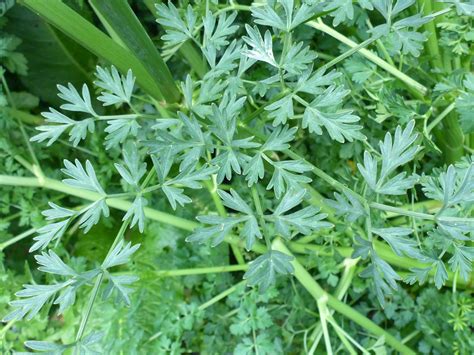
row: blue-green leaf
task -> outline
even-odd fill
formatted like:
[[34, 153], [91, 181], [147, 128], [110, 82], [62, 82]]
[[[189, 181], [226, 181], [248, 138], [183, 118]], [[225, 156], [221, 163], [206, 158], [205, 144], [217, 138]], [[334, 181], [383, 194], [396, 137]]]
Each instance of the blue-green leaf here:
[[420, 260], [424, 259], [423, 255], [419, 252], [417, 241], [410, 239], [406, 237], [412, 233], [412, 229], [403, 227], [391, 227], [387, 228], [373, 228], [372, 231], [374, 234], [378, 235], [384, 239], [388, 243], [392, 249], [397, 255], [401, 256], [405, 255], [415, 259]]
[[105, 69], [97, 66], [96, 71], [96, 76], [98, 80], [94, 81], [95, 85], [105, 90], [101, 92], [101, 94], [97, 99], [102, 102], [104, 106], [117, 105], [124, 103], [130, 104], [131, 98], [133, 91], [135, 80], [131, 70], [128, 71], [126, 76], [120, 75], [116, 68], [112, 65], [110, 70], [106, 68]]
[[130, 208], [124, 216], [122, 220], [124, 221], [131, 217], [130, 228], [133, 228], [137, 223], [140, 232], [143, 233], [145, 224], [145, 219], [144, 208], [147, 204], [147, 200], [141, 195], [137, 195], [135, 199]]
[[254, 286], [258, 285], [261, 293], [263, 292], [275, 283], [277, 274], [285, 275], [294, 273], [294, 269], [291, 263], [293, 257], [275, 250], [270, 250], [253, 261], [249, 264], [249, 268], [243, 278], [247, 280], [249, 285]]
[[60, 108], [68, 111], [81, 112], [88, 113], [95, 117], [99, 116], [94, 110], [92, 106], [90, 94], [89, 90], [86, 84], [83, 85], [82, 90], [82, 97], [79, 93], [70, 82], [67, 87], [60, 85], [57, 86], [60, 92], [58, 95], [60, 98], [67, 102], [66, 104], [61, 104]]
[[125, 166], [116, 163], [114, 164], [119, 173], [122, 177], [129, 185], [133, 186], [138, 187], [140, 180], [146, 172], [146, 163], [142, 163], [136, 144], [128, 141], [124, 148], [123, 153], [124, 160]]
[[72, 268], [65, 264], [53, 250], [49, 250], [47, 253], [43, 252], [39, 255], [35, 255], [35, 258], [39, 266], [38, 270], [44, 272], [64, 276], [70, 276], [72, 277], [78, 275]]
[[265, 62], [275, 67], [278, 67], [278, 63], [276, 61], [274, 57], [273, 51], [273, 47], [271, 33], [267, 30], [265, 33], [263, 39], [257, 27], [252, 27], [246, 24], [245, 27], [247, 32], [247, 36], [244, 36], [243, 39], [251, 48], [251, 49], [244, 50], [244, 54], [248, 57], [256, 60]]
[[129, 295], [133, 290], [127, 286], [138, 280], [138, 277], [133, 275], [116, 275], [116, 276], [109, 274], [108, 277], [108, 282], [104, 290], [103, 294], [103, 298], [106, 299], [110, 297], [115, 291], [116, 295], [116, 302], [119, 303], [122, 301], [128, 306], [131, 304]]
[[107, 256], [103, 262], [101, 266], [104, 269], [108, 269], [112, 267], [128, 263], [132, 254], [136, 252], [136, 251], [140, 246], [140, 244], [136, 244], [132, 246], [130, 241], [126, 245], [122, 238]]
[[66, 184], [78, 188], [92, 191], [97, 192], [102, 195], [106, 195], [105, 191], [102, 188], [98, 181], [93, 167], [89, 160], [86, 160], [86, 167], [85, 171], [82, 165], [78, 159], [76, 159], [74, 164], [69, 161], [65, 159], [64, 164], [65, 168], [61, 169], [64, 174], [71, 177], [62, 181]]

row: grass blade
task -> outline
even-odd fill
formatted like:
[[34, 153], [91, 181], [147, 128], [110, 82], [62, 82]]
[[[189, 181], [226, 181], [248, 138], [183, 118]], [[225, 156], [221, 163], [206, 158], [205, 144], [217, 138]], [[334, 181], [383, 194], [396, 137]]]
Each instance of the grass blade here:
[[62, 2], [57, 0], [46, 1], [28, 0], [19, 0], [20, 3], [41, 16], [47, 22], [65, 34], [96, 55], [115, 65], [122, 73], [126, 73], [128, 69], [132, 70], [137, 79], [137, 82], [141, 88], [153, 97], [157, 99], [164, 99], [159, 87], [139, 60], [127, 50], [115, 42], [109, 37], [80, 15]]
[[167, 102], [175, 102], [179, 100], [180, 94], [169, 70], [144, 28], [130, 7], [126, 0], [118, 0], [113, 2], [98, 0], [88, 0], [92, 7], [112, 37], [118, 39], [120, 44], [124, 46], [139, 59], [152, 78], [160, 87], [161, 92]]

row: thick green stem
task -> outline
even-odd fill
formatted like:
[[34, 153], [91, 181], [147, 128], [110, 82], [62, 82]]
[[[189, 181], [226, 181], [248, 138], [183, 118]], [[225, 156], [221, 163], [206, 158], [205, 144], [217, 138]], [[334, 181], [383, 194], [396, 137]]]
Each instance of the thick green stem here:
[[8, 323], [4, 325], [2, 329], [0, 331], [0, 341], [3, 341], [3, 339], [8, 330], [12, 328], [13, 326], [17, 321], [16, 319], [9, 321]]
[[458, 119], [457, 113], [451, 112], [444, 120], [442, 129], [435, 129], [434, 133], [438, 143], [443, 153], [446, 163], [450, 164], [458, 161], [463, 157], [464, 153], [464, 135], [460, 126]]
[[[435, 23], [434, 21], [429, 21], [423, 25], [424, 29], [428, 34], [428, 38], [425, 44], [430, 56], [430, 58], [434, 68], [440, 70], [444, 69], [441, 54], [439, 49]], [[431, 15], [433, 11], [431, 1], [433, 0], [418, 0], [418, 3], [423, 12], [423, 15], [427, 16]]]
[[374, 37], [368, 39], [345, 52], [332, 60], [321, 67], [321, 69], [323, 69], [326, 71], [333, 66], [340, 62], [359, 51], [362, 49], [367, 47], [374, 42], [377, 41], [378, 37]]
[[427, 127], [426, 131], [427, 133], [428, 134], [447, 116], [448, 116], [455, 107], [455, 103], [452, 103], [444, 109]]
[[[429, 265], [407, 257], [403, 257], [396, 255], [385, 243], [378, 241], [373, 241], [374, 247], [380, 257], [387, 262], [392, 265], [402, 269], [419, 268], [425, 268], [431, 266]], [[287, 244], [293, 252], [306, 254], [311, 253], [315, 253], [319, 255], [324, 255], [328, 256], [333, 255], [331, 252], [327, 252], [326, 247], [321, 245], [308, 244], [304, 244], [296, 242], [291, 242]], [[336, 247], [335, 249], [342, 257], [350, 257], [354, 251], [352, 247]], [[457, 280], [458, 287], [471, 288], [473, 279], [472, 276], [469, 280], [465, 281], [459, 278]], [[453, 283], [454, 277], [454, 273], [448, 271], [448, 280]], [[435, 275], [435, 271], [431, 270], [429, 275], [434, 276]]]
[[407, 210], [404, 209], [378, 203], [373, 202], [368, 205], [372, 208], [374, 208], [380, 210], [391, 212], [400, 215], [413, 217], [421, 219], [431, 220], [435, 221], [435, 215], [434, 215], [418, 212]]
[[[435, 136], [444, 154], [445, 159], [447, 163], [453, 163], [459, 160], [464, 154], [463, 141], [464, 143], [464, 136], [456, 113], [449, 111], [444, 114], [449, 107], [441, 114], [443, 122], [443, 129], [435, 129]], [[435, 22], [431, 21], [424, 24], [424, 29], [428, 34], [428, 38], [426, 44], [426, 48], [430, 56], [433, 68], [447, 73], [451, 73], [451, 54], [446, 51], [443, 59], [439, 48]], [[418, 4], [422, 9], [425, 16], [431, 15], [433, 10], [432, 5], [432, 0], [418, 0]]]
[[[41, 179], [33, 177], [34, 178], [8, 176], [0, 175], [0, 185], [18, 186], [39, 187], [61, 192], [91, 201], [96, 201], [101, 199], [104, 197], [97, 193], [72, 187], [54, 179], [45, 178]], [[187, 231], [192, 231], [199, 226], [199, 223], [191, 221], [166, 213], [151, 208], [145, 207], [144, 210], [145, 216], [153, 220], [171, 225]], [[107, 205], [118, 210], [127, 211], [131, 208], [132, 202], [116, 198], [107, 198], [106, 201]]]
[[[96, 201], [104, 198], [100, 194], [85, 190], [75, 188], [53, 179], [45, 178], [41, 180], [37, 178], [20, 177], [0, 175], [0, 185], [14, 186], [41, 187], [65, 193], [69, 195], [92, 201]], [[199, 223], [182, 218], [147, 207], [143, 208], [146, 217], [152, 220], [171, 225], [183, 230], [192, 231], [201, 225]], [[426, 267], [426, 265], [414, 261], [408, 258], [399, 257], [392, 252], [390, 248], [379, 242], [375, 242], [377, 251], [382, 258], [393, 265], [404, 268], [417, 267]], [[305, 253], [309, 251], [315, 251], [323, 255], [328, 255], [322, 246], [305, 244], [293, 242], [289, 244], [294, 252]], [[124, 211], [128, 211], [132, 204], [130, 201], [114, 198], [107, 198], [106, 203], [113, 208]], [[229, 235], [225, 238], [225, 242], [244, 248], [243, 241], [239, 238], [233, 235]], [[352, 253], [352, 248], [348, 247], [337, 247], [336, 249], [341, 256], [349, 257]], [[256, 242], [252, 248], [253, 251], [261, 254], [266, 252], [267, 248], [260, 243]], [[463, 286], [469, 286], [471, 281], [465, 282], [461, 279], [458, 279], [458, 285]], [[453, 279], [452, 273], [448, 272], [449, 281]]]
[[[384, 336], [387, 343], [388, 344], [398, 351], [404, 354], [414, 354], [416, 353], [389, 333], [374, 323], [369, 319], [348, 305], [329, 294], [319, 285], [299, 262], [295, 259], [293, 259], [292, 263], [295, 270], [294, 275], [303, 286], [313, 297], [317, 302], [327, 298], [327, 305], [336, 311], [359, 325], [368, 331], [378, 336]], [[280, 239], [276, 239], [273, 243], [273, 249], [277, 250], [288, 255], [293, 256]]]

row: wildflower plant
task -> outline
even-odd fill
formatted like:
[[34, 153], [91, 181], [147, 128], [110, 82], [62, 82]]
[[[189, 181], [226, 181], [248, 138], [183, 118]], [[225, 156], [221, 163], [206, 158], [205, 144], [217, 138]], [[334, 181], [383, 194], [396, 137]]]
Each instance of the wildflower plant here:
[[[149, 25], [163, 32], [156, 46], [125, 0], [112, 4], [91, 0], [90, 5], [111, 36], [106, 36], [66, 5], [23, 0], [19, 2], [37, 13], [46, 21], [102, 59], [94, 72], [94, 78], [78, 86], [70, 83], [57, 85], [59, 104], [43, 110], [41, 122], [30, 130], [2, 74], [10, 127], [19, 127], [24, 149], [12, 153], [6, 139], [1, 148], [6, 154], [0, 184], [5, 187], [4, 210], [29, 197], [9, 187], [19, 186], [55, 191], [75, 199], [49, 199], [29, 247], [42, 275], [18, 290], [3, 321], [11, 323], [50, 312], [59, 315], [74, 309], [81, 314], [73, 340], [51, 342], [43, 338], [26, 342], [26, 346], [36, 351], [89, 353], [98, 347], [104, 334], [89, 327], [97, 299], [112, 299], [134, 308], [134, 293], [151, 277], [139, 269], [141, 255], [153, 253], [145, 241], [153, 232], [156, 223], [184, 231], [190, 250], [207, 249], [209, 254], [225, 253], [228, 265], [208, 265], [201, 273], [234, 271], [242, 281], [191, 311], [194, 327], [211, 305], [233, 292], [250, 292], [258, 302], [268, 302], [277, 288], [283, 297], [297, 283], [308, 292], [304, 307], [314, 309], [313, 325], [305, 332], [304, 349], [313, 354], [322, 338], [326, 353], [340, 350], [367, 353], [386, 343], [390, 352], [415, 353], [415, 344], [403, 330], [388, 330], [360, 306], [352, 306], [350, 289], [358, 282], [365, 284], [373, 298], [363, 301], [384, 311], [398, 303], [398, 294], [432, 282], [441, 294], [443, 286], [468, 289], [472, 283], [474, 181], [472, 96], [474, 92], [472, 69], [472, 3], [457, 1], [436, 2], [408, 0], [320, 1], [277, 0], [238, 4], [234, 1], [159, 2], [153, 7], [156, 23]], [[251, 333], [242, 325], [231, 325], [231, 333], [242, 336], [254, 333], [236, 346], [235, 353], [276, 353], [295, 350], [291, 344], [272, 343], [265, 334], [265, 308], [254, 309], [244, 300], [237, 317], [255, 317]], [[118, 227], [102, 259], [74, 266], [74, 249], [67, 247], [77, 230], [83, 238], [107, 222]], [[461, 295], [451, 321], [458, 332], [468, 328], [466, 301]], [[179, 353], [180, 342], [169, 338], [152, 349]], [[4, 66], [11, 71], [18, 70], [18, 57], [10, 52]], [[359, 335], [362, 330], [382, 342], [373, 344]], [[177, 311], [180, 322], [187, 319], [187, 307]], [[172, 275], [180, 270], [156, 270], [157, 274]], [[202, 271], [196, 267], [182, 273], [198, 274]], [[70, 18], [84, 25], [79, 32]], [[51, 148], [55, 163], [46, 161]], [[10, 245], [8, 240], [0, 244], [0, 251]], [[15, 166], [21, 166], [21, 174], [14, 174]], [[468, 342], [455, 343], [465, 350]], [[185, 258], [177, 249], [174, 258]], [[65, 155], [54, 147], [66, 147]]]

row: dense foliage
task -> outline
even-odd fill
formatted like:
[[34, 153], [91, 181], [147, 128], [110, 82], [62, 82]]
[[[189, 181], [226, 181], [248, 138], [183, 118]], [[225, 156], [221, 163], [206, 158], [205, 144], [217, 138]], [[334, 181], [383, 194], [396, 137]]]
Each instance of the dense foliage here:
[[474, 327], [472, 270], [474, 227], [474, 34], [472, 1], [380, 0], [174, 1], [47, 1], [23, 0], [0, 2], [0, 159], [0, 316], [0, 353], [41, 352], [60, 354], [180, 354], [377, 353], [470, 354], [474, 346]]

